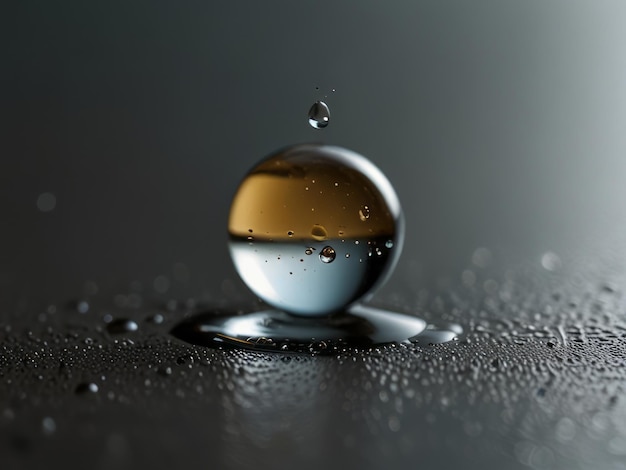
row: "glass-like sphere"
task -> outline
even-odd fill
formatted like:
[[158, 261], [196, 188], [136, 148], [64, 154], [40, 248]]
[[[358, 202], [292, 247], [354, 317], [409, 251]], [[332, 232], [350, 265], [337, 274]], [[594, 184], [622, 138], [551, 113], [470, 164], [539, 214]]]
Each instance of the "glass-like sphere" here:
[[373, 290], [385, 281], [400, 256], [404, 233], [404, 221], [399, 200], [391, 184], [379, 169], [363, 156], [341, 147], [312, 144], [303, 144], [282, 149], [257, 164], [243, 179], [233, 199], [228, 224], [230, 253], [238, 273], [251, 290], [269, 305], [293, 314], [307, 316], [328, 315], [372, 294]]

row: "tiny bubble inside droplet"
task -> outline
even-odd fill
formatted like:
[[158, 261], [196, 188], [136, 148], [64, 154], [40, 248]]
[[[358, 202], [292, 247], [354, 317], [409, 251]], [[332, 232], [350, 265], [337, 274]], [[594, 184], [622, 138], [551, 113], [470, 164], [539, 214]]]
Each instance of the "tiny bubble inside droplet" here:
[[326, 229], [321, 225], [314, 225], [311, 230], [311, 236], [317, 240], [322, 240], [326, 239], [328, 235]]

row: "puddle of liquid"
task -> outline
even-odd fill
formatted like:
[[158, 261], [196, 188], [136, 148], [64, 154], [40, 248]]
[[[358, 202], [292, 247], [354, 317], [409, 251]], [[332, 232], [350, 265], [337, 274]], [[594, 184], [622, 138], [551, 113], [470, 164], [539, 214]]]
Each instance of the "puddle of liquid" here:
[[180, 323], [172, 329], [171, 334], [177, 338], [193, 344], [210, 347], [229, 347], [282, 352], [329, 354], [352, 347], [373, 347], [391, 343], [412, 341], [422, 344], [431, 344], [449, 341], [457, 337], [460, 331], [427, 325], [425, 321], [419, 318], [370, 306], [356, 305], [345, 311], [326, 317], [299, 317], [277, 310], [271, 309], [238, 315], [230, 312], [216, 311], [201, 313]]

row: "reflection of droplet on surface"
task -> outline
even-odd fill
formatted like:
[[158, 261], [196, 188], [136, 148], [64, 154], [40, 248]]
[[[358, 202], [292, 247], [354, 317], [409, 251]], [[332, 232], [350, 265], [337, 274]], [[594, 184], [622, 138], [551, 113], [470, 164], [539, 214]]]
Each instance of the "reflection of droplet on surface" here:
[[311, 107], [308, 114], [309, 124], [316, 129], [320, 129], [324, 128], [328, 125], [330, 117], [330, 112], [328, 107], [326, 103], [322, 101], [316, 101]]
[[98, 393], [99, 389], [98, 385], [92, 382], [87, 383], [87, 382], [83, 383], [78, 384], [75, 390], [75, 393], [79, 395], [93, 394]]
[[541, 264], [543, 268], [549, 271], [557, 271], [561, 266], [561, 260], [558, 255], [552, 252], [547, 252], [542, 255], [541, 260]]
[[48, 192], [44, 192], [39, 195], [37, 201], [37, 208], [42, 212], [49, 212], [53, 210], [56, 206], [56, 198], [54, 194]]
[[368, 206], [366, 205], [365, 205], [360, 208], [358, 213], [359, 215], [360, 220], [364, 222], [370, 217], [370, 210]]
[[[404, 226], [400, 205], [395, 192], [386, 178], [370, 161], [355, 153], [339, 147], [310, 144], [286, 148], [263, 160], [246, 175], [233, 199], [229, 219], [229, 247], [236, 268], [243, 280], [256, 295], [269, 304], [289, 312], [304, 315], [321, 315], [334, 312], [369, 294], [386, 279], [401, 252]], [[315, 252], [319, 255], [326, 246], [334, 250], [334, 261], [325, 268], [320, 268], [318, 257], [308, 257]], [[365, 225], [356, 215], [365, 209], [362, 201], [367, 201]], [[254, 228], [255, 238], [253, 246], [247, 242], [250, 227]], [[305, 185], [315, 185], [315, 190], [303, 191]], [[334, 188], [350, 186], [349, 193]], [[376, 256], [367, 257], [370, 249]], [[387, 249], [390, 243], [394, 250]]]
[[336, 256], [336, 253], [334, 249], [330, 246], [325, 246], [320, 252], [319, 256], [320, 260], [324, 263], [330, 263], [335, 260]]

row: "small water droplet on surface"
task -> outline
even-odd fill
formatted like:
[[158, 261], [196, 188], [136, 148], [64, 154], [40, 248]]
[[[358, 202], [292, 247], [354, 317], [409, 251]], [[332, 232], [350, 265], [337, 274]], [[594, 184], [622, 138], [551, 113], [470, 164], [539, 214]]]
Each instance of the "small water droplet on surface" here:
[[386, 248], [391, 249], [393, 246], [393, 241], [391, 240], [387, 240], [385, 243]]
[[92, 382], [87, 383], [87, 382], [83, 383], [78, 384], [75, 390], [75, 393], [79, 395], [92, 394], [96, 394], [99, 390], [99, 389], [98, 385]]
[[309, 247], [305, 249], [305, 254], [307, 255], [311, 255], [315, 249], [316, 248], [310, 247]]
[[163, 315], [159, 313], [155, 313], [154, 315], [149, 316], [146, 320], [151, 323], [157, 324], [161, 324], [163, 323], [165, 319]]
[[133, 332], [137, 331], [138, 327], [137, 323], [132, 320], [126, 319], [116, 319], [107, 324], [107, 331], [111, 334], [121, 334]]
[[320, 129], [327, 127], [330, 117], [330, 112], [328, 107], [326, 103], [322, 101], [316, 101], [311, 107], [308, 114], [309, 123], [313, 128]]
[[287, 232], [287, 234], [290, 238], [291, 237], [294, 235], [294, 232], [290, 230], [290, 231]]
[[370, 217], [370, 210], [369, 206], [365, 205], [360, 208], [358, 213], [359, 215], [360, 220], [364, 222]]
[[320, 252], [319, 257], [322, 262], [327, 264], [330, 263], [335, 260], [336, 256], [336, 253], [334, 249], [330, 246], [325, 246]]

